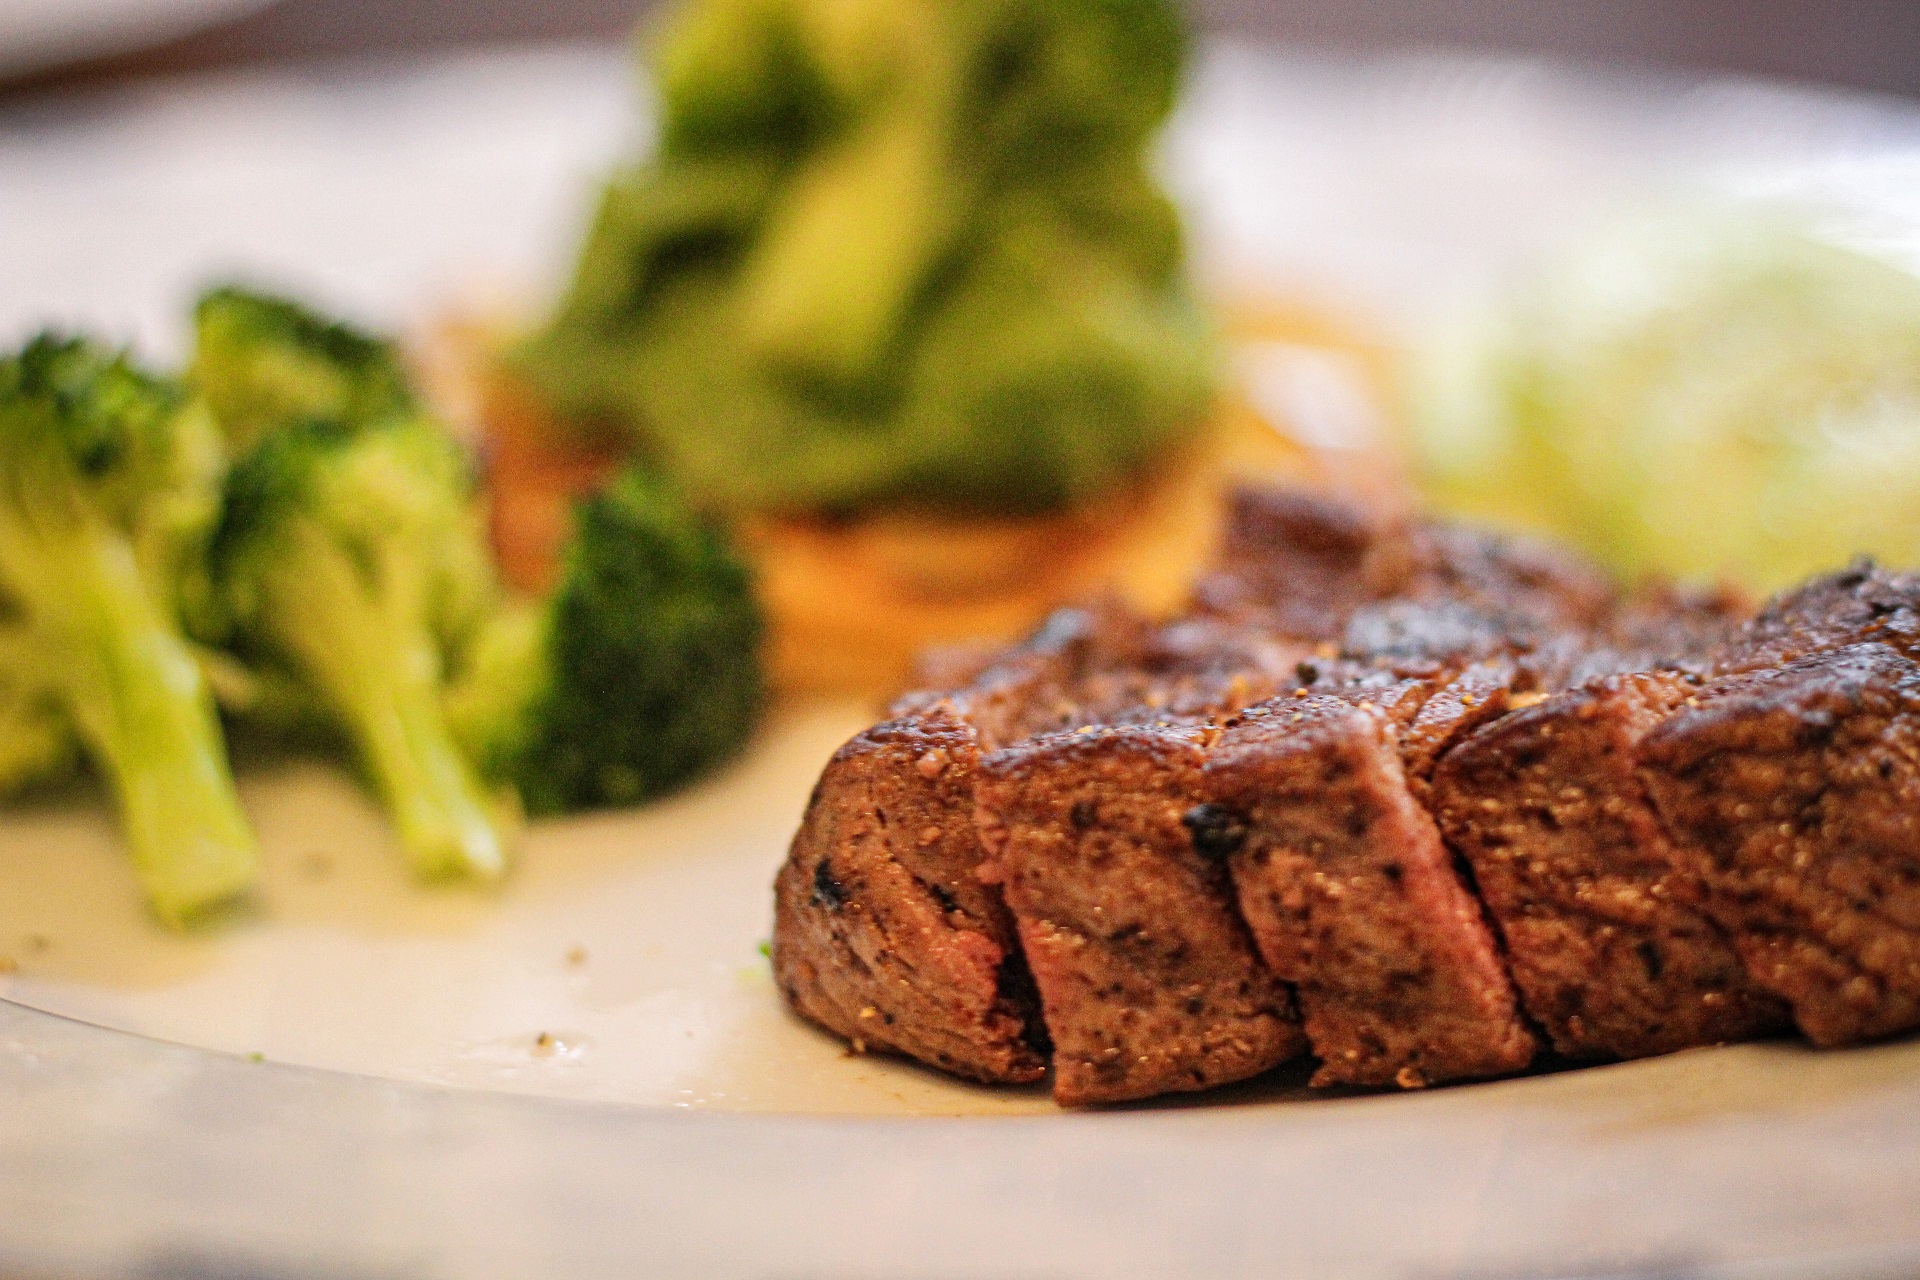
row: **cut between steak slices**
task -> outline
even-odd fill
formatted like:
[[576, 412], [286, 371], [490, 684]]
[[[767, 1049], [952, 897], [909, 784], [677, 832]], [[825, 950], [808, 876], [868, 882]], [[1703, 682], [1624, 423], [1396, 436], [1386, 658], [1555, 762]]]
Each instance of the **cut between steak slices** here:
[[1043, 1041], [1012, 922], [998, 890], [976, 876], [982, 853], [973, 823], [975, 777], [981, 752], [1053, 703], [1102, 647], [1127, 647], [1136, 621], [1108, 610], [1060, 612], [1030, 640], [985, 666], [963, 690], [903, 698], [894, 717], [858, 735], [837, 752], [816, 785], [787, 860], [776, 881], [775, 976], [791, 1007], [862, 1049], [891, 1050], [988, 1083], [1027, 1083], [1044, 1076]]
[[1362, 699], [1316, 695], [1262, 706], [1228, 729], [1204, 766], [1210, 801], [1241, 827], [1229, 860], [1242, 909], [1270, 968], [1298, 988], [1307, 1032], [1322, 1063], [1313, 1083], [1418, 1087], [1432, 1082], [1511, 1073], [1532, 1059], [1534, 1039], [1518, 1019], [1512, 989], [1476, 903], [1459, 879], [1432, 819], [1414, 798], [1404, 768], [1394, 716]]
[[1549, 698], [1474, 734], [1439, 765], [1430, 799], [1442, 830], [1470, 865], [1483, 902], [1502, 935], [1525, 1008], [1559, 1053], [1576, 1059], [1634, 1058], [1696, 1045], [1752, 1038], [1784, 1027], [1784, 1009], [1749, 980], [1729, 938], [1706, 913], [1703, 886], [1677, 862], [1637, 774], [1635, 751], [1646, 732], [1698, 690], [1698, 680], [1678, 671], [1608, 677]]
[[1836, 1045], [1893, 1034], [1920, 1025], [1920, 666], [1887, 644], [1868, 642], [1814, 654], [1780, 668], [1749, 671], [1717, 682], [1648, 735], [1639, 755], [1647, 783], [1675, 840], [1682, 864], [1708, 886], [1710, 904], [1756, 980], [1791, 1003], [1799, 1028], [1817, 1044]]
[[1377, 517], [1317, 495], [1255, 490], [1237, 496], [1222, 555], [1182, 617], [1154, 624], [1111, 605], [1063, 611], [1021, 646], [960, 662], [837, 753], [821, 779], [776, 885], [774, 970], [793, 1009], [865, 1050], [896, 1052], [989, 1083], [1052, 1079], [1056, 1100], [1070, 1106], [1117, 1102], [1241, 1080], [1311, 1049], [1317, 1085], [1418, 1086], [1522, 1071], [1544, 1040], [1568, 1058], [1629, 1058], [1774, 1033], [1792, 1020], [1823, 1045], [1891, 1034], [1920, 1022], [1920, 581], [1861, 563], [1782, 595], [1749, 621], [1738, 598], [1651, 586], [1626, 595], [1570, 554], [1451, 525]]
[[1054, 1092], [1063, 1105], [1124, 1101], [1245, 1079], [1299, 1054], [1306, 1048], [1287, 989], [1262, 964], [1233, 905], [1224, 866], [1196, 849], [1182, 820], [1197, 802], [1207, 730], [1180, 726], [1099, 726], [1044, 736], [986, 757], [976, 793], [990, 879], [1000, 884], [1015, 918], [1054, 1047]]

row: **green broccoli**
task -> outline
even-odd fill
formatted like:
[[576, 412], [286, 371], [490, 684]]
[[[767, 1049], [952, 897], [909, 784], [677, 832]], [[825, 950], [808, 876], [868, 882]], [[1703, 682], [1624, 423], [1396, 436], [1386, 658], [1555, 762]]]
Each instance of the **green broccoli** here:
[[765, 693], [758, 655], [761, 621], [747, 572], [729, 552], [719, 532], [697, 519], [661, 480], [633, 469], [580, 504], [559, 584], [545, 602], [509, 609], [486, 631], [449, 703], [456, 732], [490, 775], [516, 786], [529, 813], [548, 814], [640, 802], [673, 790], [735, 753], [750, 733]]
[[360, 423], [415, 408], [406, 373], [392, 345], [345, 324], [322, 318], [297, 302], [234, 285], [205, 292], [195, 310], [196, 346], [193, 375], [234, 447], [245, 448], [264, 434], [292, 420], [318, 418]]
[[34, 635], [27, 627], [16, 624], [0, 627], [0, 800], [67, 779], [79, 765], [79, 746], [70, 721], [62, 707], [58, 685], [42, 663]]
[[205, 408], [177, 386], [138, 371], [125, 357], [86, 340], [43, 335], [0, 363], [0, 612], [6, 627], [0, 670], [9, 727], [26, 731], [9, 746], [9, 772], [18, 779], [61, 767], [73, 734], [117, 796], [134, 867], [158, 916], [177, 924], [250, 888], [256, 873], [256, 843], [235, 795], [221, 730], [202, 672], [181, 633], [182, 603], [217, 507], [223, 456], [217, 431]]
[[[464, 453], [420, 403], [396, 342], [318, 313], [304, 304], [264, 290], [227, 284], [204, 292], [195, 309], [195, 348], [187, 379], [211, 407], [237, 457], [267, 434], [302, 422], [329, 421], [355, 427], [401, 418], [413, 418], [426, 435], [441, 437], [441, 445], [421, 445], [449, 486], [449, 501], [461, 508], [461, 536], [448, 538], [435, 549], [434, 585], [428, 603], [432, 632], [452, 666], [498, 598], [498, 580], [481, 527]], [[270, 702], [289, 702], [269, 675], [265, 685]]]
[[721, 509], [856, 509], [888, 502], [967, 512], [1036, 512], [1078, 503], [1123, 483], [1202, 423], [1213, 389], [1212, 344], [1183, 283], [1180, 223], [1143, 154], [1172, 104], [1185, 53], [1184, 30], [1167, 0], [692, 0], [679, 6], [656, 49], [663, 121], [657, 155], [611, 182], [567, 296], [550, 323], [513, 354], [518, 368], [567, 418], [626, 425], [651, 458], [703, 505]]
[[[393, 819], [404, 850], [419, 876], [499, 878], [508, 865], [510, 809], [491, 796], [451, 737], [441, 705], [446, 674], [494, 598], [467, 458], [445, 430], [415, 407], [387, 344], [324, 321], [283, 300], [230, 289], [209, 294], [197, 310], [202, 344], [192, 374], [215, 405], [246, 406], [232, 430], [254, 442], [234, 463], [207, 559], [224, 642], [255, 670], [302, 687], [349, 738]], [[306, 398], [314, 387], [330, 388], [327, 397]]]

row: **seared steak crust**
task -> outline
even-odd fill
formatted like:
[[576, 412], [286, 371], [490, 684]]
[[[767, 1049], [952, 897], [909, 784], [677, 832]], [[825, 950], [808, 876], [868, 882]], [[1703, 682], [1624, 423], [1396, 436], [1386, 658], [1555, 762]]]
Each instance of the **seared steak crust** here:
[[1039, 738], [983, 759], [976, 801], [992, 879], [1000, 880], [1017, 925], [1054, 1045], [1054, 1092], [1063, 1105], [1115, 1102], [1245, 1079], [1300, 1053], [1306, 1048], [1286, 989], [1262, 965], [1234, 908], [1224, 866], [1196, 850], [1182, 821], [1198, 800], [1205, 729], [1172, 726], [1104, 726]]
[[1713, 913], [1733, 937], [1753, 978], [1790, 1002], [1801, 1030], [1818, 1045], [1837, 1045], [1920, 1027], [1920, 666], [1888, 645], [1871, 642], [1811, 655], [1780, 668], [1752, 671], [1716, 682], [1647, 735], [1638, 754], [1645, 778], [1685, 869], [1705, 881]]
[[1472, 735], [1438, 766], [1429, 803], [1449, 841], [1471, 866], [1482, 900], [1500, 932], [1526, 1010], [1562, 1055], [1577, 1058], [1633, 1058], [1764, 1034], [1784, 1027], [1784, 1007], [1750, 982], [1726, 934], [1708, 917], [1699, 880], [1679, 868], [1635, 770], [1635, 750], [1645, 732], [1697, 690], [1697, 681], [1672, 671], [1606, 678], [1514, 713]]
[[1194, 591], [1194, 608], [1199, 614], [1257, 623], [1278, 634], [1317, 640], [1336, 640], [1352, 611], [1366, 602], [1396, 593], [1406, 577], [1403, 529], [1339, 500], [1299, 490], [1246, 488], [1233, 494], [1218, 569], [1202, 577]]
[[1713, 673], [1721, 675], [1776, 667], [1851, 644], [1873, 641], [1883, 642], [1911, 656], [1920, 645], [1920, 575], [1889, 573], [1864, 556], [1838, 572], [1818, 576], [1775, 597], [1714, 656]]

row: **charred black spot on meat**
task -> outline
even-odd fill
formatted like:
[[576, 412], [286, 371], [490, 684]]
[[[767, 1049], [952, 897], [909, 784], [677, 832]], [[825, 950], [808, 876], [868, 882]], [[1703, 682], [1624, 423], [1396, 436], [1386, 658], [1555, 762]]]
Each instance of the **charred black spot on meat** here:
[[1664, 960], [1657, 946], [1651, 940], [1643, 940], [1636, 945], [1636, 951], [1650, 981], [1658, 982], [1666, 970]]
[[1404, 869], [1398, 863], [1389, 863], [1383, 866], [1382, 871], [1386, 878], [1395, 885], [1402, 883], [1404, 876]]
[[1215, 804], [1203, 803], [1190, 808], [1181, 818], [1182, 825], [1188, 830], [1195, 851], [1210, 860], [1223, 861], [1239, 850], [1246, 840], [1247, 830], [1245, 821], [1231, 810]]
[[1075, 802], [1070, 811], [1070, 821], [1077, 831], [1091, 828], [1097, 820], [1097, 806], [1093, 800], [1083, 799]]
[[833, 911], [839, 911], [850, 897], [845, 887], [834, 875], [828, 859], [823, 858], [817, 863], [813, 878], [812, 904]]
[[1874, 573], [1876, 569], [1875, 563], [1870, 557], [1860, 556], [1851, 561], [1845, 569], [1834, 578], [1835, 585], [1844, 588], [1850, 588], [1864, 584]]
[[1795, 739], [1798, 746], [1803, 749], [1814, 749], [1823, 747], [1832, 740], [1837, 730], [1837, 718], [1830, 712], [1822, 710], [1805, 713], [1796, 726]]
[[[927, 887], [931, 895], [936, 901], [944, 912], [953, 912], [959, 910], [959, 902], [952, 892], [943, 886], [936, 883], [929, 883]], [[823, 860], [822, 866], [826, 865]]]

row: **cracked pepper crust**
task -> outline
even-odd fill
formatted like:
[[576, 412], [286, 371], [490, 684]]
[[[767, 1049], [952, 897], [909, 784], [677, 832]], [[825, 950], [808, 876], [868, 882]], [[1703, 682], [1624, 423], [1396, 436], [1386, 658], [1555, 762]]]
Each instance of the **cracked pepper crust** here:
[[1789, 1001], [1801, 1030], [1818, 1045], [1836, 1045], [1893, 1034], [1920, 1025], [1920, 666], [1890, 647], [1876, 642], [1854, 645], [1717, 682], [1648, 735], [1638, 755], [1644, 776], [1684, 864], [1707, 885], [1714, 914], [1734, 938], [1753, 978]]
[[774, 935], [773, 964], [779, 986], [796, 1010], [861, 1047], [899, 1052], [990, 1084], [1031, 1082], [1045, 1075], [1045, 1062], [1028, 1039], [1026, 1010], [1003, 982], [1003, 968], [1015, 949], [1011, 922], [999, 901], [973, 875], [979, 851], [972, 823], [973, 783], [979, 751], [975, 731], [943, 708], [876, 726], [840, 749], [821, 779], [775, 888], [782, 927]]

